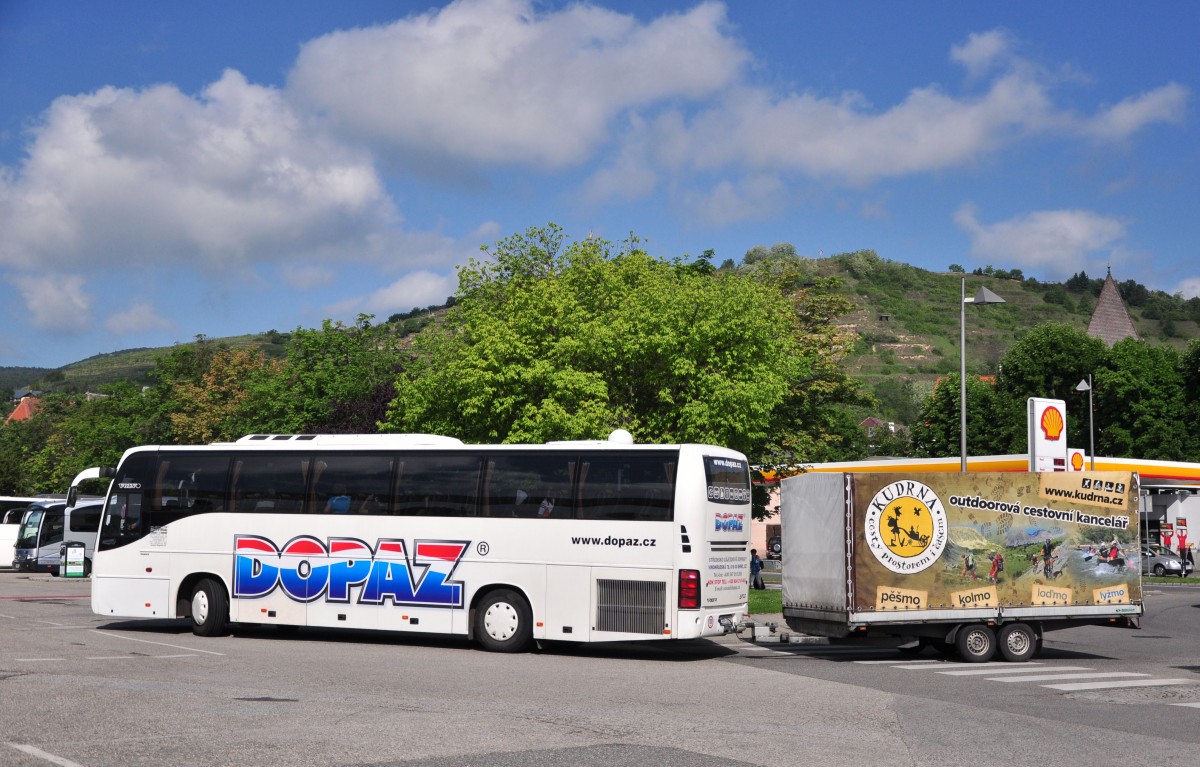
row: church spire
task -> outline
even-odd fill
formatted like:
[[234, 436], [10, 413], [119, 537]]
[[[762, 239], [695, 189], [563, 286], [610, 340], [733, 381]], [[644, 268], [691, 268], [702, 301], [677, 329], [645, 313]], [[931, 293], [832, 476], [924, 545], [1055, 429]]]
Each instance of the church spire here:
[[1099, 338], [1110, 346], [1127, 337], [1137, 338], [1137, 334], [1111, 272], [1110, 266], [1087, 330], [1089, 336]]

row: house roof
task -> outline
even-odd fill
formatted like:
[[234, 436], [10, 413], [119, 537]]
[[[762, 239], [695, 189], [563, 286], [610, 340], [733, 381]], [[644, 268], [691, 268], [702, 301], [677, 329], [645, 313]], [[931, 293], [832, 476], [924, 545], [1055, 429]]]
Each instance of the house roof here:
[[37, 411], [40, 401], [36, 397], [27, 396], [21, 398], [15, 409], [10, 413], [5, 422], [6, 424], [15, 421], [24, 421], [30, 419]]
[[1094, 311], [1087, 330], [1088, 335], [1102, 340], [1110, 346], [1125, 338], [1137, 338], [1137, 334], [1110, 270], [1104, 282]]

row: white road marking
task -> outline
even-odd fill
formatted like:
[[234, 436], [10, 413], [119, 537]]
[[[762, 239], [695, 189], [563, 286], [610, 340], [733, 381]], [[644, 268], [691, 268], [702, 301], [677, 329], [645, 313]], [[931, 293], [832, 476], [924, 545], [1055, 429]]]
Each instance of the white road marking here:
[[130, 641], [148, 643], [183, 650], [194, 653], [200, 653], [218, 656], [224, 656], [224, 653], [199, 649], [160, 642], [123, 636], [102, 631], [94, 630], [94, 632], [101, 635]]
[[[961, 668], [965, 669], [970, 668], [975, 669], [993, 667], [1002, 667], [1011, 668], [1012, 664], [1005, 662], [968, 663], [948, 662], [938, 662], [931, 664], [924, 663], [916, 664], [902, 664], [894, 666], [896, 668], [910, 670], [925, 670], [932, 669], [936, 670]], [[1030, 663], [1025, 665], [1038, 665]]]
[[1171, 685], [1194, 684], [1198, 681], [1194, 679], [1187, 679], [1178, 678], [1174, 679], [1144, 679], [1119, 682], [1089, 682], [1055, 685], [1042, 685], [1046, 688], [1066, 691], [1076, 691], [1132, 687], [1166, 686]]
[[[1004, 668], [968, 669], [944, 671], [939, 673], [955, 676], [984, 676], [997, 673], [1019, 675], [1028, 675], [1046, 671], [1047, 667], [1031, 664], [1022, 664]], [[1064, 666], [1055, 668], [1060, 671], [1091, 671], [1094, 670], [1086, 667]]]
[[62, 767], [84, 767], [73, 761], [49, 753], [30, 745], [14, 743], [9, 742], [5, 744], [12, 748], [32, 756]]
[[[1052, 681], [1057, 680], [1128, 677], [1145, 677], [1145, 674], [1130, 672], [1089, 672], [1087, 673], [1051, 673], [1034, 676], [991, 678], [987, 681], [1008, 682]], [[1071, 667], [1064, 667], [1060, 671]]]

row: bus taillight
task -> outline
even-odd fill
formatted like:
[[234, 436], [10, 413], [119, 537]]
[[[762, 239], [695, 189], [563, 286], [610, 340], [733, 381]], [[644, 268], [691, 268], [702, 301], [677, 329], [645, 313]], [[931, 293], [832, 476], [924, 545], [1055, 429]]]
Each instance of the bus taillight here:
[[678, 609], [698, 609], [700, 605], [700, 572], [696, 570], [685, 569], [679, 571], [678, 598]]

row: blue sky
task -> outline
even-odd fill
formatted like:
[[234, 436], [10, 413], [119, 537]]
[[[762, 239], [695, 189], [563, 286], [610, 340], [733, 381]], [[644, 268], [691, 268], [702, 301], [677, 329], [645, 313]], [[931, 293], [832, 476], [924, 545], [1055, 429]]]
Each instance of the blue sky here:
[[639, 236], [652, 254], [673, 259], [715, 250], [718, 262], [785, 241], [811, 257], [861, 249], [932, 270], [992, 265], [1056, 282], [1082, 269], [1190, 297], [1200, 295], [1199, 4], [1192, 2], [728, 2], [535, 2], [516, 0], [194, 3], [0, 0], [0, 365], [55, 367], [106, 351], [340, 321], [439, 303], [456, 290], [455, 267], [501, 237], [555, 221], [573, 238]]

